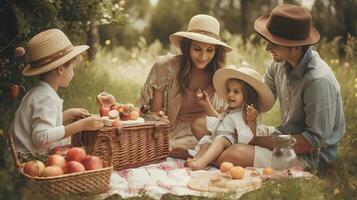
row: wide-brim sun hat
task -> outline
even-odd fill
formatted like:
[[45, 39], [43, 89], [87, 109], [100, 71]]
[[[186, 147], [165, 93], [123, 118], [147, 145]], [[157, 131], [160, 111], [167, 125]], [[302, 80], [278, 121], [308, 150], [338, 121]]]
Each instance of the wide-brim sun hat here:
[[65, 34], [61, 30], [57, 29], [49, 29], [38, 34], [33, 37], [28, 43], [27, 47], [27, 51], [29, 62], [25, 68], [22, 72], [24, 76], [32, 76], [39, 75], [45, 73], [62, 65], [79, 55], [90, 47], [87, 45], [73, 46], [71, 42]]
[[186, 31], [180, 31], [173, 34], [169, 37], [171, 43], [176, 47], [180, 49], [181, 45], [181, 42], [183, 38], [187, 38], [193, 40], [206, 43], [218, 45], [222, 46], [225, 52], [229, 52], [233, 50], [232, 47], [221, 41], [219, 36], [220, 30], [220, 26], [219, 21], [215, 18], [209, 15], [203, 14], [199, 14], [192, 17], [188, 24], [188, 26]]
[[316, 43], [320, 40], [320, 35], [316, 28], [312, 24], [312, 18], [310, 13], [304, 8], [300, 6], [287, 4], [280, 4], [273, 9], [270, 14], [264, 15], [260, 17], [255, 21], [254, 26], [255, 31], [267, 40], [275, 44], [291, 47], [294, 46], [298, 46], [311, 45]]
[[232, 66], [228, 67], [222, 68], [216, 71], [213, 77], [213, 84], [217, 94], [222, 98], [226, 98], [226, 82], [230, 79], [238, 79], [243, 81], [250, 85], [257, 92], [258, 98], [258, 108], [259, 112], [265, 112], [271, 109], [274, 104], [274, 98], [272, 93], [270, 89], [262, 80], [262, 78], [259, 73], [252, 69], [248, 67], [242, 67], [236, 68]]

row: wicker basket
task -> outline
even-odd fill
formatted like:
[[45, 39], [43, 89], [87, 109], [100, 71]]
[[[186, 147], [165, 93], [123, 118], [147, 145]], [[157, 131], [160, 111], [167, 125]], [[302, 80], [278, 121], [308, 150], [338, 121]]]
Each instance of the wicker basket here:
[[118, 171], [124, 169], [137, 167], [148, 164], [156, 163], [167, 158], [169, 150], [168, 147], [168, 136], [169, 124], [161, 122], [146, 122], [143, 124], [129, 125], [125, 125], [119, 128], [107, 127], [104, 128], [99, 131], [84, 132], [73, 137], [72, 138], [72, 144], [79, 144], [88, 148], [89, 152], [96, 151], [96, 148], [107, 144], [95, 139], [105, 134], [106, 135], [110, 136], [112, 147], [112, 157], [114, 170]]
[[23, 173], [23, 164], [19, 160], [16, 151], [12, 136], [12, 134], [9, 134], [9, 142], [13, 158], [15, 162], [15, 166], [18, 170], [25, 178], [26, 180], [30, 181], [40, 187], [40, 192], [46, 196], [51, 197], [57, 197], [66, 195], [79, 194], [99, 194], [107, 191], [109, 186], [110, 178], [113, 169], [112, 165], [111, 148], [110, 138], [104, 135], [96, 137], [96, 142], [105, 144], [98, 148], [93, 155], [97, 155], [103, 160], [103, 164], [104, 168], [100, 169], [81, 172], [61, 175], [62, 176], [46, 177], [33, 177]]

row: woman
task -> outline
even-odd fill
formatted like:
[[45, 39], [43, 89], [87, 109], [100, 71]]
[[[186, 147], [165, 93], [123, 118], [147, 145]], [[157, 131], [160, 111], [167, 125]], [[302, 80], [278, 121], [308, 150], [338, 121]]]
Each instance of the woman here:
[[[230, 46], [219, 40], [219, 32], [220, 26], [218, 20], [208, 15], [200, 14], [191, 18], [187, 30], [175, 33], [170, 36], [170, 41], [175, 47], [180, 48], [182, 54], [178, 55], [167, 55], [159, 57], [152, 69], [141, 91], [139, 101], [139, 105], [149, 105], [152, 114], [158, 114], [159, 111], [164, 111], [172, 125], [169, 136], [170, 142], [170, 149], [183, 148], [194, 148], [198, 140], [202, 137], [204, 133], [200, 132], [199, 128], [191, 127], [193, 122], [206, 118], [206, 111], [197, 98], [196, 92], [203, 90], [210, 96], [211, 103], [215, 110], [220, 111], [224, 110], [224, 101], [217, 96], [214, 90], [212, 82], [212, 78], [215, 71], [224, 65], [226, 52], [233, 50]], [[107, 94], [102, 94], [98, 96], [101, 102], [105, 101], [109, 98]]]

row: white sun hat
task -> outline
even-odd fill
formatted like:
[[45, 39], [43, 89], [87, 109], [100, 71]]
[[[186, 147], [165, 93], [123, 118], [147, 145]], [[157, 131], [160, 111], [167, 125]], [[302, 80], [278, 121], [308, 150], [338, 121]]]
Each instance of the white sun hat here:
[[170, 41], [175, 47], [180, 48], [182, 38], [186, 38], [197, 41], [212, 44], [218, 45], [222, 46], [225, 52], [229, 52], [232, 51], [232, 47], [221, 41], [219, 36], [220, 30], [220, 26], [219, 21], [215, 18], [209, 15], [203, 14], [200, 14], [193, 16], [189, 22], [188, 26], [186, 31], [182, 31], [174, 33], [175, 34], [170, 35]]
[[274, 103], [274, 98], [272, 93], [269, 87], [263, 82], [260, 74], [256, 71], [251, 68], [247, 67], [243, 67], [235, 68], [232, 66], [228, 67], [222, 68], [216, 71], [213, 77], [213, 84], [215, 89], [217, 93], [220, 97], [225, 98], [226, 94], [226, 82], [230, 79], [235, 78], [233, 79], [238, 79], [243, 81], [250, 85], [257, 93], [259, 98], [258, 101], [258, 110], [261, 112], [265, 112], [271, 109]]

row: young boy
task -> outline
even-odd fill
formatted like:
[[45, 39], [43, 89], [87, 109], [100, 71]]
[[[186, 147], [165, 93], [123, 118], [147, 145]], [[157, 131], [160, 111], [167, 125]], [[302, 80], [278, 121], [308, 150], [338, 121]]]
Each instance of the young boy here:
[[[17, 151], [22, 153], [33, 152], [44, 152], [56, 146], [64, 145], [70, 143], [70, 136], [78, 132], [85, 130], [96, 130], [103, 127], [103, 123], [99, 116], [89, 116], [89, 112], [84, 109], [76, 108], [69, 109], [62, 112], [62, 108], [63, 100], [58, 96], [57, 92], [60, 87], [65, 88], [69, 85], [74, 75], [73, 69], [79, 61], [79, 57], [81, 53], [88, 49], [88, 45], [73, 46], [65, 34], [60, 29], [50, 29], [36, 35], [29, 41], [28, 46], [29, 65], [23, 71], [23, 75], [28, 76], [39, 76], [41, 81], [38, 85], [33, 87], [23, 98], [21, 104], [15, 114], [14, 121], [10, 130], [13, 134], [14, 141]], [[84, 117], [84, 118], [64, 126], [63, 123], [75, 120]]]

